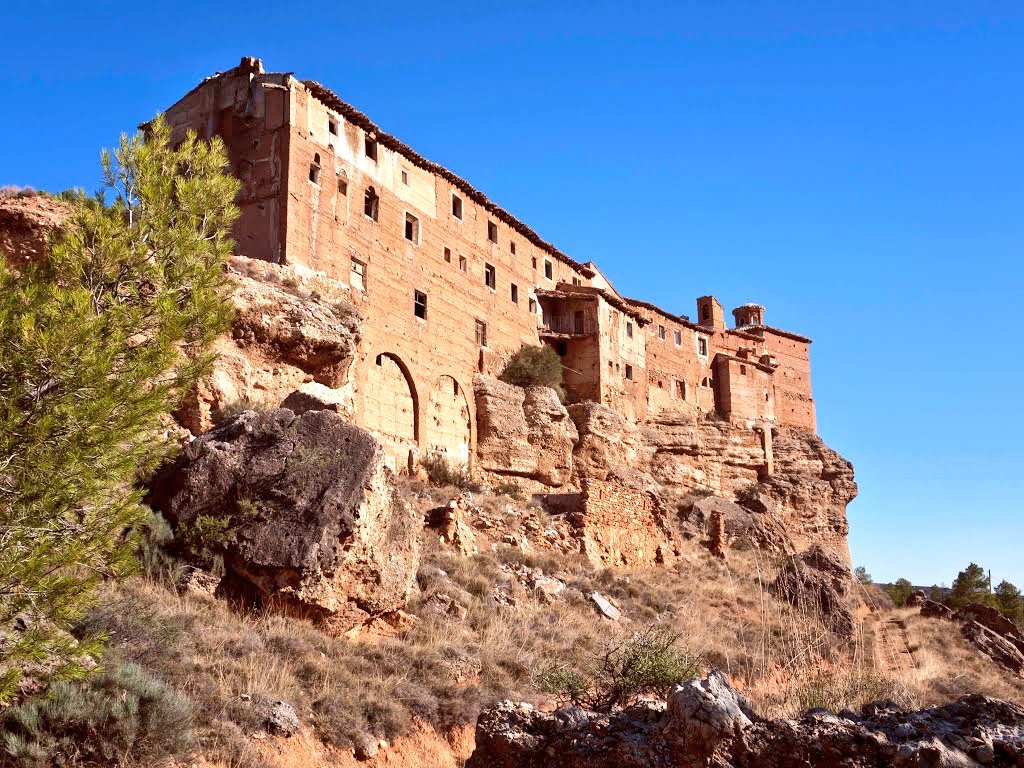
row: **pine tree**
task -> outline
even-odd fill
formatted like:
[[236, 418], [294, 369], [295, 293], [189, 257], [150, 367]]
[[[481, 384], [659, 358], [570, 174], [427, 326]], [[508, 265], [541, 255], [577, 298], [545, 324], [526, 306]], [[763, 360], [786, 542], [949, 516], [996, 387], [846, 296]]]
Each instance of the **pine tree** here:
[[92, 198], [79, 192], [67, 197], [72, 213], [47, 262], [15, 273], [0, 260], [0, 703], [13, 697], [27, 665], [44, 664], [62, 679], [83, 673], [82, 655], [99, 650], [95, 637], [77, 645], [67, 631], [86, 609], [99, 578], [123, 576], [134, 568], [135, 532], [145, 515], [138, 479], [168, 457], [173, 449], [159, 427], [210, 364], [209, 343], [231, 323], [223, 265], [234, 247], [228, 233], [236, 215], [237, 181], [228, 175], [225, 149], [218, 139], [208, 143], [190, 135], [175, 148], [169, 128], [157, 117], [145, 136], [122, 137], [118, 149], [102, 156], [104, 190]]
[[989, 581], [986, 571], [975, 563], [971, 563], [967, 568], [960, 572], [954, 581], [946, 602], [953, 607], [960, 607], [972, 602], [991, 604], [993, 598], [990, 592]]
[[901, 607], [905, 606], [907, 601], [914, 590], [912, 583], [907, 578], [900, 578], [888, 587], [888, 592], [895, 607]]
[[1024, 599], [1019, 589], [1013, 584], [1003, 579], [997, 586], [994, 591], [996, 607], [1010, 619], [1019, 624], [1024, 623]]

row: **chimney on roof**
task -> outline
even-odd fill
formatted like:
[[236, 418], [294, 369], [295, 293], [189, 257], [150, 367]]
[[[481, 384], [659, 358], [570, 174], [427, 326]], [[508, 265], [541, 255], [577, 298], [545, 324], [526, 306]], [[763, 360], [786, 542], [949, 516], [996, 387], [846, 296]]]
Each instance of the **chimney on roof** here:
[[261, 58], [251, 57], [242, 57], [238, 68], [245, 74], [255, 75], [259, 75], [264, 73], [262, 62]]

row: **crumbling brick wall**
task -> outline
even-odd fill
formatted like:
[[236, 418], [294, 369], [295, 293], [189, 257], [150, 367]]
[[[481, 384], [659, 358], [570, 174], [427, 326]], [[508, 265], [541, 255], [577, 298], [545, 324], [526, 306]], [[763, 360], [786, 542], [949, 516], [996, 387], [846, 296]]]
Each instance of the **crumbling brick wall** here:
[[671, 532], [665, 523], [663, 512], [655, 496], [645, 491], [629, 488], [616, 483], [589, 479], [584, 484], [578, 510], [570, 516], [580, 538], [582, 551], [593, 561], [609, 566], [640, 566], [663, 562], [676, 554]]

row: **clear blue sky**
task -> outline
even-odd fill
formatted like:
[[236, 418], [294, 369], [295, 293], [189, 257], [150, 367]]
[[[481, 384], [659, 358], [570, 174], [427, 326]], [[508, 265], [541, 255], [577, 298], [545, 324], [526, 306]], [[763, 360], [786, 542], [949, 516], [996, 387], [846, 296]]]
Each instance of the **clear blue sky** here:
[[1024, 587], [1022, 499], [1024, 495], [1023, 359], [1018, 342], [1024, 326], [1024, 5], [1019, 2], [682, 2], [669, 5], [588, 3], [526, 4], [242, 3], [56, 3], [9, 0], [0, 6], [4, 59], [0, 181], [49, 189], [97, 185], [99, 149], [177, 99], [203, 77], [254, 54], [272, 69], [322, 81], [425, 155], [455, 170], [578, 260], [595, 260], [623, 292], [692, 315], [695, 296], [713, 292], [729, 308], [752, 299], [766, 305], [769, 323], [810, 335], [820, 434], [855, 463], [862, 496], [849, 508], [853, 557], [881, 581], [905, 575], [917, 583], [948, 582], [972, 559]]

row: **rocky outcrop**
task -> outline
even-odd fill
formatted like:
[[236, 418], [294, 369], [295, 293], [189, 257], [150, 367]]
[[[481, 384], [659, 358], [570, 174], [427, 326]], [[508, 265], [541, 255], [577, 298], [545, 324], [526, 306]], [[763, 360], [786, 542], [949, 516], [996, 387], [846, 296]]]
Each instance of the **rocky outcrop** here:
[[981, 653], [1015, 675], [1024, 675], [1024, 634], [1019, 627], [996, 608], [978, 603], [970, 603], [955, 611], [946, 605], [926, 598], [923, 592], [915, 592], [908, 604], [920, 606], [920, 614], [925, 617], [958, 622], [962, 634]]
[[332, 295], [330, 283], [319, 277], [315, 283], [296, 269], [237, 257], [230, 260], [227, 273], [234, 287], [232, 302], [236, 313], [230, 333], [216, 340], [213, 351], [217, 354], [212, 370], [187, 400], [179, 414], [179, 422], [196, 434], [211, 428], [215, 415], [237, 404], [275, 408], [296, 391], [348, 416], [352, 413], [353, 389], [350, 371], [360, 336], [360, 315], [340, 294]]
[[344, 422], [338, 414], [314, 410], [298, 416], [285, 408], [262, 413], [248, 411], [190, 443], [173, 465], [158, 474], [148, 500], [172, 521], [180, 538], [188, 541], [206, 535], [208, 540], [198, 542], [223, 556], [228, 582], [260, 600], [299, 613], [328, 620], [331, 626], [346, 630], [376, 615], [401, 608], [414, 582], [419, 556], [419, 521], [397, 493], [380, 447], [368, 433]]
[[[846, 508], [857, 492], [852, 465], [812, 434], [765, 425], [753, 431], [715, 418], [696, 418], [691, 414], [664, 410], [638, 426], [610, 408], [590, 402], [568, 406], [580, 436], [572, 456], [577, 483], [593, 478], [659, 494], [665, 507], [674, 501], [691, 536], [704, 538], [712, 511], [720, 512], [725, 520], [727, 538], [778, 553], [791, 553], [819, 544], [835, 553], [849, 565]], [[717, 496], [718, 502], [692, 503], [694, 493]], [[716, 503], [728, 505], [711, 510]]]
[[15, 267], [23, 264], [41, 261], [49, 254], [49, 240], [53, 232], [64, 224], [69, 215], [69, 208], [49, 195], [26, 192], [7, 194], [0, 192], [0, 258], [6, 259], [9, 264]]
[[474, 378], [477, 415], [477, 455], [479, 467], [488, 472], [530, 478], [550, 487], [560, 487], [568, 483], [572, 476], [573, 449], [579, 437], [576, 427], [554, 390], [538, 386], [523, 388], [507, 384], [495, 378], [479, 375]]
[[791, 554], [792, 544], [780, 519], [763, 511], [754, 511], [738, 504], [715, 496], [705, 496], [695, 501], [689, 509], [681, 508], [680, 513], [683, 522], [689, 526], [696, 537], [707, 534], [710, 538], [714, 532], [713, 525], [717, 516], [724, 528], [723, 544], [727, 547], [738, 543], [764, 551], [779, 554]]
[[856, 598], [852, 589], [853, 584], [849, 567], [837, 554], [816, 544], [802, 553], [787, 558], [779, 574], [770, 587], [776, 595], [792, 604], [805, 616], [815, 616], [826, 626], [842, 636], [852, 637], [854, 632], [854, 609]]
[[650, 702], [611, 714], [600, 714], [569, 706], [548, 714], [506, 701], [482, 713], [478, 719], [476, 748], [466, 768], [754, 768], [829, 768], [840, 765], [850, 768], [875, 768], [879, 766], [1018, 766], [1024, 764], [1024, 708], [1015, 704], [972, 694], [946, 706], [910, 713], [885, 702], [866, 706], [862, 714], [846, 711], [838, 715], [822, 710], [812, 710], [799, 719], [762, 720], [754, 714], [745, 699], [734, 691], [723, 674], [715, 671], [704, 680], [695, 679], [676, 687], [666, 703]]

